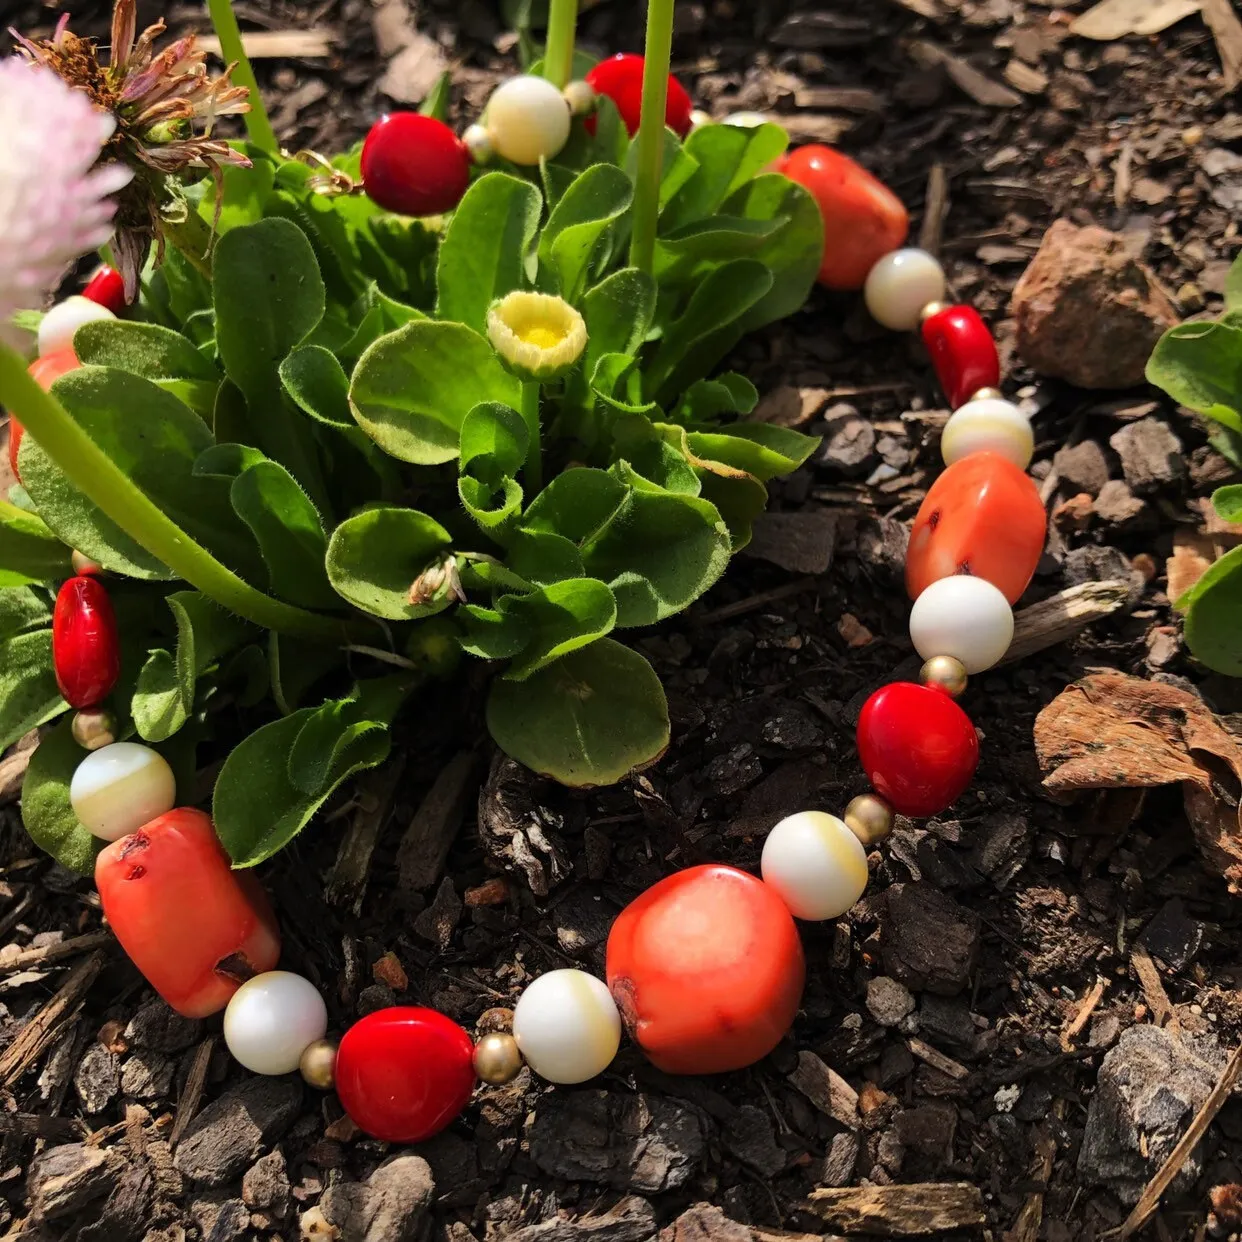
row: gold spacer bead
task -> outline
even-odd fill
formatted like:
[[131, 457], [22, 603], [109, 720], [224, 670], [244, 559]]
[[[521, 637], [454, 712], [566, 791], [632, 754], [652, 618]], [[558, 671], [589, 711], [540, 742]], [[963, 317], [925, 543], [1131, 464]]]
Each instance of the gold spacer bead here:
[[302, 1054], [299, 1063], [299, 1070], [305, 1082], [313, 1088], [326, 1091], [333, 1088], [335, 1080], [335, 1068], [338, 1046], [334, 1040], [320, 1039], [309, 1044]]
[[843, 818], [845, 823], [864, 846], [869, 848], [882, 842], [892, 831], [895, 817], [893, 809], [884, 799], [873, 793], [854, 797], [846, 808]]
[[950, 304], [943, 301], [934, 301], [924, 306], [920, 312], [919, 317], [920, 324], [924, 323], [933, 316], [949, 308]]
[[103, 573], [103, 567], [76, 549], [71, 552], [71, 565], [75, 575], [98, 575]]
[[76, 743], [87, 751], [95, 751], [116, 741], [117, 721], [113, 714], [101, 708], [89, 708], [76, 711], [71, 724], [71, 733]]
[[965, 691], [968, 681], [968, 674], [962, 662], [953, 656], [942, 655], [930, 658], [923, 665], [920, 672], [920, 679], [923, 684], [937, 687], [956, 699]]
[[512, 1082], [522, 1070], [524, 1063], [515, 1038], [511, 1034], [492, 1033], [482, 1037], [475, 1047], [473, 1061], [476, 1074], [485, 1084], [501, 1086]]
[[574, 80], [566, 85], [562, 93], [572, 114], [576, 116], [586, 116], [595, 110], [597, 99], [597, 93], [589, 83], [583, 80]]
[[973, 393], [968, 399], [967, 403], [975, 401], [988, 400], [1005, 400], [1003, 393], [999, 389], [991, 387], [985, 387]]

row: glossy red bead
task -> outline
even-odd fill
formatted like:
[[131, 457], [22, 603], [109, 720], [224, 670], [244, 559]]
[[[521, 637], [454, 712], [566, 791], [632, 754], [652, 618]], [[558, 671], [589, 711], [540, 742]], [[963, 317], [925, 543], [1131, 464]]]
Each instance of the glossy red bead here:
[[945, 811], [964, 791], [975, 773], [979, 756], [978, 739], [972, 723], [957, 703], [940, 688], [900, 682], [884, 686], [869, 698], [860, 715], [857, 730], [857, 741], [861, 762], [874, 789], [901, 814], [922, 818]]
[[88, 576], [78, 576], [65, 581], [58, 594], [53, 614], [52, 643], [54, 671], [61, 693], [71, 707], [79, 709], [98, 705], [111, 691], [120, 673], [119, 643], [115, 615], [105, 587], [98, 579]]
[[[641, 100], [645, 59], [642, 55], [621, 53], [598, 63], [587, 74], [585, 79], [599, 95], [607, 96], [613, 101], [628, 132], [632, 136], [637, 132], [641, 114]], [[665, 114], [665, 124], [683, 139], [691, 129], [692, 102], [684, 87], [670, 73], [668, 85]], [[595, 133], [595, 118], [588, 118], [586, 123], [588, 132]]]
[[950, 407], [956, 409], [982, 388], [997, 388], [1000, 381], [1000, 365], [996, 346], [989, 329], [976, 311], [969, 306], [950, 306], [926, 318], [922, 327], [923, 339]]
[[388, 1142], [415, 1143], [431, 1137], [447, 1127], [464, 1109], [474, 1089], [473, 1044], [466, 1030], [439, 1012], [420, 1007], [391, 1007], [369, 1014], [347, 1030], [340, 1042], [335, 1069], [336, 1090], [343, 1106], [355, 1124], [372, 1137]]
[[1028, 585], [1042, 554], [1046, 532], [1046, 515], [1034, 481], [1011, 461], [995, 452], [976, 452], [950, 465], [935, 481], [918, 512], [911, 531], [906, 560], [906, 587], [913, 600], [932, 582], [959, 573], [985, 578], [1003, 592], [1010, 604], [1014, 604]]
[[9, 420], [8, 445], [8, 460], [9, 468], [14, 480], [20, 481], [20, 476], [18, 468], [18, 457], [21, 440], [24, 434], [24, 426], [15, 418], [10, 416]]
[[107, 265], [102, 265], [95, 272], [82, 291], [82, 296], [104, 307], [116, 315], [120, 315], [126, 306], [124, 282], [119, 272]]
[[407, 216], [425, 216], [448, 212], [458, 205], [469, 184], [470, 160], [466, 147], [449, 127], [437, 119], [412, 112], [396, 112], [384, 116], [373, 125], [364, 143], [361, 158], [361, 172], [366, 193], [378, 205], [388, 211]]

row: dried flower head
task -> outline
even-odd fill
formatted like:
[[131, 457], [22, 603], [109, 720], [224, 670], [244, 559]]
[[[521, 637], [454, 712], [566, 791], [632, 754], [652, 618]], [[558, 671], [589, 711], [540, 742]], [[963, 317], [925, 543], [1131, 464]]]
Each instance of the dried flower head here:
[[223, 165], [250, 166], [248, 158], [211, 134], [217, 117], [248, 112], [248, 90], [231, 84], [232, 64], [219, 77], [210, 76], [195, 36], [181, 38], [157, 53], [155, 43], [166, 28], [162, 19], [137, 34], [135, 0], [116, 0], [112, 23], [110, 60], [106, 66], [100, 61], [96, 44], [71, 33], [64, 15], [51, 39], [32, 41], [12, 31], [22, 53], [31, 61], [52, 70], [71, 86], [83, 91], [96, 107], [114, 118], [114, 128], [104, 154], [131, 167], [136, 177], [118, 202], [115, 256], [131, 301], [136, 292], [139, 274], [153, 239], [162, 247], [162, 217], [187, 210], [172, 176], [193, 169], [207, 169], [218, 180]]
[[412, 584], [408, 593], [408, 604], [417, 607], [440, 601], [465, 602], [467, 597], [461, 581], [456, 557], [449, 553], [430, 564]]
[[83, 93], [69, 89], [56, 75], [12, 56], [0, 62], [0, 336], [18, 345], [20, 334], [7, 325], [15, 311], [40, 307], [75, 260], [110, 239], [116, 205], [111, 196], [132, 181], [131, 169], [116, 162], [98, 162], [116, 127], [112, 117], [96, 108]]

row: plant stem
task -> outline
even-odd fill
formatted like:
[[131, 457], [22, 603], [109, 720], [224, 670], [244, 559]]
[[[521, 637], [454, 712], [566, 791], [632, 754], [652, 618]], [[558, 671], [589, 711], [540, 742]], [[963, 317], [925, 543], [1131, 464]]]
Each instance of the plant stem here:
[[559, 89], [564, 89], [572, 77], [573, 57], [578, 4], [578, 0], [551, 0], [544, 60], [544, 76]]
[[178, 222], [163, 221], [164, 236], [209, 283], [212, 279], [211, 249], [213, 240], [211, 227], [191, 204], [186, 220]]
[[674, 0], [648, 0], [644, 73], [640, 122], [637, 138], [637, 168], [632, 213], [630, 264], [649, 274], [653, 269], [659, 210], [659, 196], [662, 173], [668, 81], [670, 67], [674, 8]]
[[541, 386], [536, 380], [522, 383], [521, 412], [529, 432], [529, 443], [524, 469], [525, 490], [530, 500], [542, 490], [542, 470], [540, 412]]
[[75, 486], [125, 532], [192, 586], [234, 613], [262, 627], [309, 639], [344, 641], [347, 627], [341, 620], [318, 615], [270, 597], [250, 586], [192, 539], [135, 486], [55, 399], [29, 376], [23, 359], [8, 347], [0, 343], [0, 400], [10, 409], [20, 410], [23, 426]]
[[274, 155], [279, 155], [279, 144], [264, 105], [252, 67], [244, 49], [240, 30], [230, 0], [208, 0], [208, 7], [212, 23], [221, 46], [222, 57], [227, 64], [237, 63], [232, 77], [238, 85], [246, 87], [249, 92], [250, 111], [244, 115], [248, 138], [255, 145]]

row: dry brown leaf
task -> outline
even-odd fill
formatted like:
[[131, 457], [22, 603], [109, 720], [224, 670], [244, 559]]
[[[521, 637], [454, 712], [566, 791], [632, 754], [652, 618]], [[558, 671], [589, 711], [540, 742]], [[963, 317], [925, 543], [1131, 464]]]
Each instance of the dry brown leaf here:
[[1200, 579], [1216, 558], [1212, 540], [1204, 533], [1187, 528], [1180, 528], [1174, 533], [1173, 553], [1166, 563], [1169, 599], [1174, 602]]
[[1224, 93], [1232, 92], [1242, 79], [1242, 24], [1230, 0], [1200, 0], [1204, 19], [1212, 33], [1222, 62]]
[[1070, 32], [1081, 37], [1104, 41], [1120, 39], [1132, 34], [1149, 35], [1158, 33], [1200, 10], [1203, 0], [1103, 0], [1071, 23]]
[[1070, 686], [1040, 712], [1035, 724], [1034, 741], [1046, 788], [1053, 797], [1070, 801], [1075, 794], [1090, 790], [1153, 788], [1180, 782], [1187, 816], [1206, 864], [1225, 878], [1234, 893], [1242, 886], [1242, 815], [1236, 797], [1242, 782], [1242, 748], [1198, 698], [1181, 689], [1118, 673], [1091, 674]]

